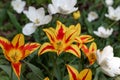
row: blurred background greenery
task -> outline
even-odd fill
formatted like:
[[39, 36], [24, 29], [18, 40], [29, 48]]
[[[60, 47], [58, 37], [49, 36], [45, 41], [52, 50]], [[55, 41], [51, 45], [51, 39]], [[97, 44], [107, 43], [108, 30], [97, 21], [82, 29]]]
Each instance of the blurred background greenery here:
[[[78, 2], [76, 6], [78, 7], [81, 13], [81, 17], [77, 20], [74, 20], [72, 14], [66, 15], [62, 15], [58, 14], [54, 15], [52, 20], [49, 24], [42, 26], [41, 26], [37, 29], [35, 33], [30, 36], [25, 36], [26, 42], [31, 42], [35, 41], [40, 43], [42, 44], [47, 41], [48, 41], [48, 39], [44, 32], [41, 30], [44, 28], [52, 27], [56, 27], [56, 21], [59, 20], [63, 23], [68, 26], [72, 24], [75, 24], [80, 23], [82, 27], [81, 26], [82, 29], [81, 30], [82, 34], [88, 34], [94, 37], [95, 41], [97, 45], [98, 49], [103, 49], [106, 45], [110, 45], [113, 46], [115, 55], [116, 56], [120, 57], [120, 33], [119, 35], [120, 29], [120, 23], [119, 21], [115, 23], [115, 24], [109, 27], [109, 25], [115, 22], [105, 17], [105, 13], [109, 12], [108, 11], [107, 7], [104, 0], [78, 0]], [[37, 55], [37, 51], [36, 50], [33, 54], [28, 57], [23, 61], [21, 62], [23, 63], [21, 76], [21, 80], [43, 80], [43, 78], [47, 76], [51, 79], [49, 80], [68, 80], [68, 73], [65, 64], [70, 64], [76, 68], [80, 71], [87, 66], [88, 66], [88, 62], [86, 58], [87, 57], [84, 57], [80, 59], [77, 58], [71, 54], [62, 54], [59, 56], [53, 53], [46, 53], [40, 56]], [[17, 33], [21, 33], [23, 31], [21, 30], [24, 25], [29, 22], [29, 21], [25, 15], [23, 14], [18, 14], [12, 9], [11, 4], [10, 5], [11, 0], [0, 0], [0, 36], [3, 36], [9, 39], [10, 41]], [[5, 59], [1, 48], [0, 51], [0, 80], [10, 80], [11, 73], [14, 71], [11, 70], [10, 63]], [[93, 80], [120, 80], [119, 76], [114, 78], [109, 77], [102, 73], [97, 64], [96, 63], [93, 65], [89, 67], [92, 69], [93, 75]], [[106, 27], [106, 28], [110, 28], [111, 27], [114, 29], [113, 33], [109, 38], [105, 39], [100, 38], [93, 34], [93, 31], [97, 30], [98, 27], [102, 25]], [[47, 15], [47, 6], [50, 2], [51, 4], [51, 0], [26, 0], [26, 8], [29, 6], [33, 6], [37, 8], [42, 7], [44, 7], [46, 11]], [[99, 17], [98, 19], [92, 22], [88, 22], [87, 20], [87, 16], [90, 11], [94, 11], [98, 13]], [[120, 6], [120, 0], [114, 0], [114, 5], [112, 6], [117, 7], [119, 4]], [[17, 80], [13, 72], [13, 80]], [[82, 54], [83, 56], [85, 55], [83, 54]]]

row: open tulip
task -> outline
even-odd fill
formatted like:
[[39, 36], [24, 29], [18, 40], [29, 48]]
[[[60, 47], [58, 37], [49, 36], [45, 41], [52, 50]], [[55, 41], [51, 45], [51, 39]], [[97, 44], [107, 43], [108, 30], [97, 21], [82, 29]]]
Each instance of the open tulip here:
[[92, 80], [92, 73], [90, 69], [85, 69], [80, 72], [80, 73], [73, 67], [69, 65], [67, 65], [67, 69], [69, 74], [69, 80]]
[[89, 61], [91, 65], [96, 61], [96, 56], [97, 46], [95, 42], [91, 43], [91, 44], [89, 48], [85, 45], [82, 45], [81, 50], [82, 48], [82, 50], [88, 58]]
[[39, 48], [40, 44], [38, 43], [30, 43], [24, 44], [24, 38], [23, 34], [17, 34], [13, 39], [11, 42], [7, 39], [3, 37], [0, 37], [0, 47], [2, 48], [4, 55], [7, 60], [11, 62], [11, 65], [15, 73], [19, 80], [20, 80], [21, 67], [22, 65], [20, 61], [22, 60], [29, 55], [38, 48]]
[[77, 45], [71, 43], [75, 42], [74, 41], [76, 36], [78, 36], [80, 32], [80, 24], [75, 25], [77, 26], [71, 25], [69, 28], [67, 27], [63, 24], [61, 22], [57, 21], [57, 25], [56, 29], [55, 29], [51, 27], [47, 29], [43, 29], [47, 35], [50, 41], [50, 43], [47, 42], [42, 45], [40, 49], [38, 54], [40, 55], [44, 53], [49, 51], [56, 52], [58, 56], [59, 55], [64, 51], [65, 52], [69, 52], [73, 54], [78, 57], [80, 57], [80, 51]]

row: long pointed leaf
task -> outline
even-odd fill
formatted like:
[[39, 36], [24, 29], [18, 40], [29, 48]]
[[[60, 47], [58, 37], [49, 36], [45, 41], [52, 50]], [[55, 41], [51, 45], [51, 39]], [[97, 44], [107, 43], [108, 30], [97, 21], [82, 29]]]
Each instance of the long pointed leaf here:
[[22, 27], [21, 26], [17, 20], [17, 19], [14, 14], [13, 14], [9, 11], [7, 12], [12, 23], [20, 34], [21, 30], [22, 32]]

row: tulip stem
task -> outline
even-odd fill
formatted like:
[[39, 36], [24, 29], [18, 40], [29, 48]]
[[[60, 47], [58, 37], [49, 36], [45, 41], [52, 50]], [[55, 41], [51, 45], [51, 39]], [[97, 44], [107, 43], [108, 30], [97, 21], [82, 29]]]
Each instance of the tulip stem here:
[[113, 23], [108, 26], [108, 28], [112, 27], [113, 25], [117, 23], [117, 21], [114, 21]]

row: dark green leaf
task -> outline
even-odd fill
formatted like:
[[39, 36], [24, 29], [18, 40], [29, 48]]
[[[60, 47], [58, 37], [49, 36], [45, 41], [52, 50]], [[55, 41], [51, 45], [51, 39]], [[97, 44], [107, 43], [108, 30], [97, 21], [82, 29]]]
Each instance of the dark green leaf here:
[[15, 27], [17, 29], [18, 33], [21, 33], [22, 29], [22, 28], [18, 21], [17, 20], [17, 19], [14, 14], [13, 14], [9, 11], [7, 12], [12, 23]]

